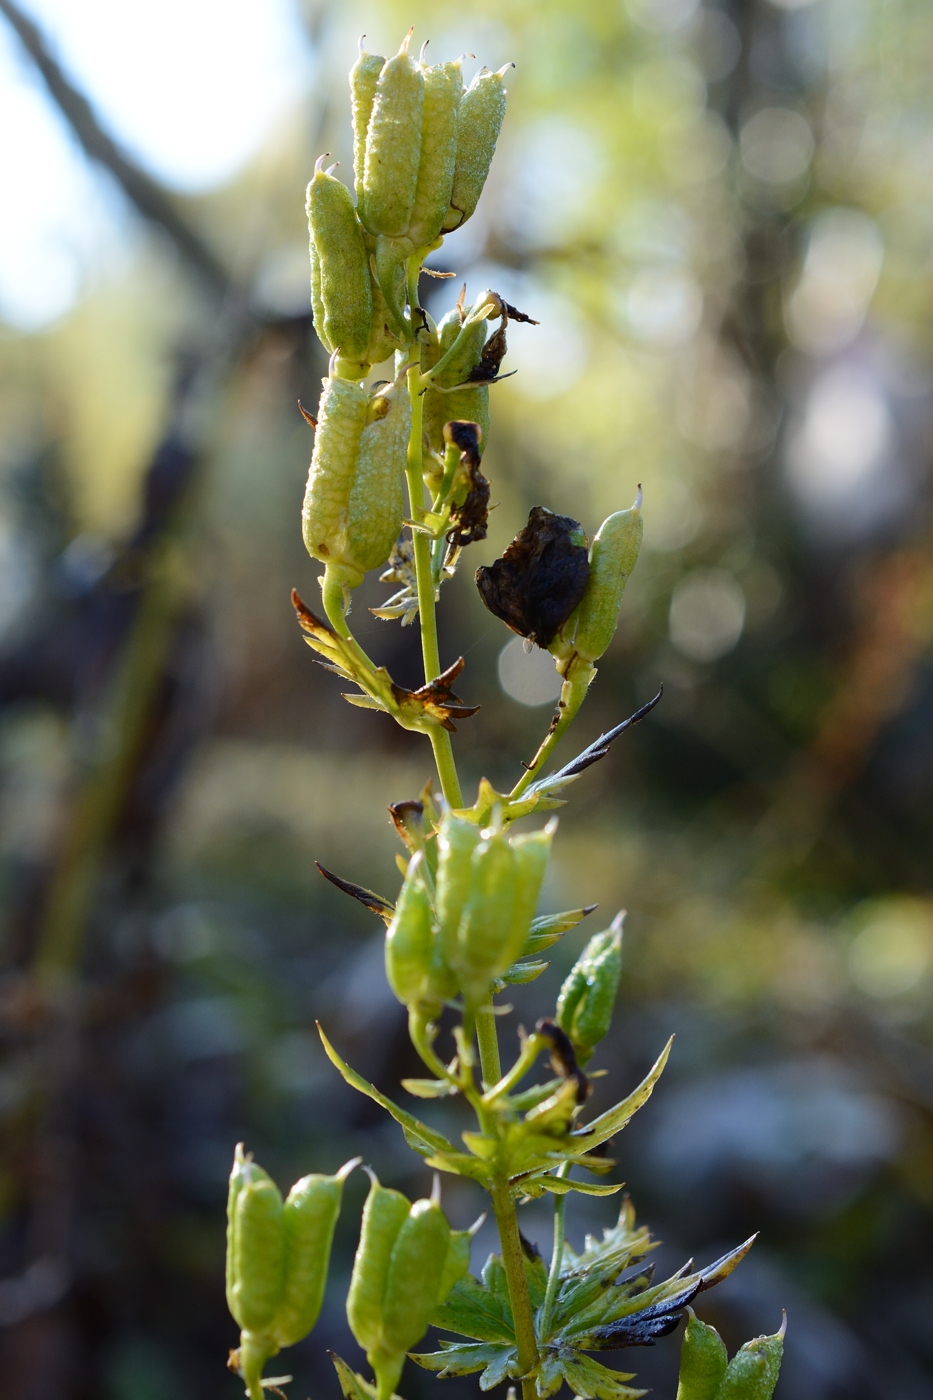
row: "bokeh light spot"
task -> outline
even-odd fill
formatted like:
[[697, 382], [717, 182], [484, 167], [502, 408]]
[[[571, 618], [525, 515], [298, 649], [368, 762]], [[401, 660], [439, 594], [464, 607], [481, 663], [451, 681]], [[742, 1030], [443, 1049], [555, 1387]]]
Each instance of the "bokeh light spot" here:
[[498, 660], [498, 673], [500, 684], [504, 692], [520, 704], [533, 707], [553, 703], [559, 695], [562, 683], [553, 658], [549, 653], [536, 647], [526, 653], [523, 638], [516, 637], [503, 647]]

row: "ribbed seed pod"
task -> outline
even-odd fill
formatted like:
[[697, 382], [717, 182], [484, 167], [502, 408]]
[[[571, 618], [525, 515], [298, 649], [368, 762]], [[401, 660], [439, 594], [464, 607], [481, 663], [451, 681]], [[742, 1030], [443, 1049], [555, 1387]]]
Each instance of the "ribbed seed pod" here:
[[421, 874], [424, 853], [418, 851], [411, 859], [392, 919], [386, 931], [385, 956], [387, 980], [398, 1001], [410, 1006], [423, 1001], [430, 975], [434, 946], [431, 904]]
[[390, 312], [384, 295], [372, 267], [378, 241], [376, 237], [364, 230], [362, 235], [370, 264], [370, 284], [372, 300], [372, 318], [370, 343], [367, 357], [372, 365], [378, 365], [389, 359], [400, 346], [400, 340], [392, 330], [392, 325], [397, 325], [398, 317]]
[[409, 1201], [401, 1193], [381, 1186], [374, 1174], [370, 1173], [372, 1183], [363, 1212], [359, 1244], [356, 1252], [346, 1304], [349, 1325], [359, 1345], [368, 1353], [379, 1347], [382, 1340], [382, 1320], [386, 1283], [393, 1249], [400, 1230], [409, 1213]]
[[688, 1309], [688, 1319], [681, 1350], [679, 1380], [676, 1400], [715, 1400], [726, 1371], [728, 1358], [726, 1349], [716, 1329], [704, 1323], [693, 1313], [692, 1309]]
[[[440, 393], [430, 386], [425, 392], [423, 414], [424, 433], [431, 448], [442, 456], [445, 449], [443, 427], [448, 421], [461, 420], [477, 422], [481, 430], [480, 452], [486, 451], [489, 428], [489, 387], [484, 385], [460, 389], [453, 393]], [[486, 321], [480, 321], [470, 328], [463, 345], [438, 377], [437, 382], [441, 387], [451, 389], [467, 380], [472, 370], [479, 364], [488, 329]], [[422, 349], [422, 373], [431, 369], [456, 341], [462, 323], [457, 310], [453, 308], [438, 324], [436, 336], [428, 338]]]
[[635, 505], [628, 510], [615, 513], [604, 521], [592, 542], [589, 553], [590, 574], [582, 600], [562, 631], [563, 636], [572, 640], [573, 650], [585, 661], [593, 662], [599, 659], [607, 649], [615, 633], [625, 586], [637, 560], [643, 533], [641, 509], [641, 495], [640, 490]]
[[279, 1347], [296, 1344], [311, 1331], [319, 1318], [327, 1277], [334, 1229], [340, 1211], [344, 1181], [360, 1159], [355, 1159], [334, 1175], [310, 1174], [294, 1184], [284, 1204], [283, 1217], [285, 1244], [284, 1285], [281, 1300], [275, 1316], [273, 1335]]
[[456, 162], [449, 210], [443, 226], [446, 232], [462, 225], [473, 214], [487, 177], [506, 109], [505, 75], [513, 65], [509, 64], [497, 72], [482, 71], [476, 76], [463, 96], [459, 107]]
[[325, 350], [331, 355], [334, 348], [327, 335], [325, 324], [326, 316], [322, 294], [321, 264], [309, 223], [309, 247], [311, 300], [314, 330]]
[[410, 225], [417, 184], [424, 102], [424, 76], [420, 65], [408, 52], [410, 33], [403, 41], [398, 54], [384, 64], [376, 84], [365, 149], [361, 216], [371, 232], [392, 237], [404, 237]]
[[380, 55], [366, 53], [361, 47], [359, 58], [350, 71], [351, 109], [353, 136], [353, 163], [355, 188], [359, 210], [362, 217], [366, 140], [378, 79], [386, 60]]
[[505, 955], [513, 922], [516, 884], [516, 857], [508, 841], [502, 833], [489, 830], [471, 855], [470, 891], [461, 919], [457, 938], [456, 961], [452, 964], [459, 975], [466, 1002], [474, 1007], [484, 1000]]
[[771, 1400], [778, 1379], [783, 1352], [784, 1327], [773, 1336], [762, 1336], [745, 1343], [728, 1364], [724, 1378], [716, 1395], [716, 1400]]
[[241, 1329], [254, 1333], [264, 1333], [271, 1327], [282, 1298], [284, 1283], [285, 1242], [282, 1198], [277, 1186], [254, 1162], [245, 1161], [242, 1168], [242, 1183], [235, 1194], [229, 1236], [231, 1286], [229, 1297], [230, 1310]]
[[422, 248], [434, 242], [440, 233], [449, 208], [453, 184], [457, 150], [458, 113], [463, 93], [461, 60], [450, 61], [424, 69], [424, 102], [420, 157], [415, 195], [408, 235], [415, 248]]
[[369, 261], [350, 192], [341, 182], [320, 168], [320, 160], [307, 189], [307, 210], [312, 244], [312, 303], [315, 299], [314, 282], [318, 278], [318, 302], [324, 318], [317, 326], [322, 343], [339, 354], [338, 372], [360, 379], [369, 367], [367, 358], [372, 330], [372, 302]]
[[494, 975], [501, 976], [522, 953], [536, 908], [547, 869], [555, 826], [550, 824], [544, 830], [516, 835], [510, 841], [516, 865], [514, 905], [509, 937]]
[[556, 1023], [569, 1035], [581, 1066], [590, 1059], [595, 1047], [608, 1031], [615, 1006], [621, 971], [622, 930], [624, 914], [620, 914], [609, 929], [592, 937], [562, 986], [557, 1003]]
[[232, 1314], [234, 1305], [233, 1296], [233, 1286], [235, 1281], [234, 1262], [235, 1258], [234, 1243], [234, 1224], [236, 1201], [247, 1179], [246, 1168], [250, 1165], [244, 1153], [244, 1144], [240, 1143], [236, 1146], [233, 1166], [229, 1177], [227, 1207], [226, 1258], [225, 1279], [227, 1304]]
[[438, 1304], [443, 1274], [448, 1252], [450, 1228], [438, 1201], [420, 1200], [414, 1203], [396, 1239], [387, 1276], [383, 1320], [383, 1345], [389, 1352], [404, 1353], [421, 1339]]
[[461, 918], [471, 889], [472, 871], [471, 861], [473, 853], [482, 838], [476, 825], [446, 812], [441, 821], [437, 837], [438, 859], [435, 908], [438, 927], [439, 952], [446, 966], [455, 967], [457, 962], [457, 939]]
[[404, 487], [407, 450], [411, 424], [411, 409], [407, 386], [403, 380], [377, 393], [370, 401], [368, 422], [360, 435], [356, 468], [349, 493], [343, 539], [333, 561], [344, 567], [349, 586], [357, 586], [366, 572], [382, 566], [388, 559], [401, 530], [405, 511]]
[[342, 545], [349, 496], [356, 470], [360, 439], [367, 420], [370, 396], [356, 381], [330, 376], [322, 382], [324, 386], [318, 409], [318, 422], [302, 511], [302, 528], [305, 545], [311, 556], [327, 563]]

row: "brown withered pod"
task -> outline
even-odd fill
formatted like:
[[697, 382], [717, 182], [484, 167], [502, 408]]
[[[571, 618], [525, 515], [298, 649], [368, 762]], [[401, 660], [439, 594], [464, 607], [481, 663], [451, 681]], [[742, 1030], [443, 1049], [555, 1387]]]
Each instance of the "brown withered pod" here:
[[545, 649], [582, 598], [590, 573], [586, 535], [578, 521], [555, 513], [542, 506], [534, 506], [526, 524], [498, 560], [475, 571], [476, 584], [484, 605], [514, 631]]

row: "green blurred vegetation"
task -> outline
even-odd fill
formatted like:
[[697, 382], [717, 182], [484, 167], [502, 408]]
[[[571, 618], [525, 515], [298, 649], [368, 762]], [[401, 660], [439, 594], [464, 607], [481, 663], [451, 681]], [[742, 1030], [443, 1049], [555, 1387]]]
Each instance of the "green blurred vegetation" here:
[[[180, 1400], [237, 1393], [222, 1360], [235, 1339], [220, 1288], [225, 1172], [241, 1136], [283, 1183], [363, 1151], [387, 1180], [421, 1190], [397, 1132], [337, 1084], [313, 1033], [319, 1015], [354, 1065], [386, 1087], [409, 1069], [401, 1013], [383, 984], [379, 927], [318, 877], [313, 861], [391, 895], [398, 880], [386, 803], [416, 795], [431, 772], [428, 745], [343, 701], [302, 645], [287, 598], [292, 585], [313, 601], [314, 573], [299, 541], [298, 512], [311, 441], [294, 401], [313, 410], [323, 363], [308, 327], [303, 187], [321, 150], [351, 167], [345, 76], [362, 30], [371, 49], [392, 52], [410, 22], [436, 58], [468, 49], [491, 68], [515, 58], [506, 126], [480, 210], [433, 260], [477, 292], [489, 284], [542, 323], [509, 327], [511, 379], [492, 390], [492, 526], [440, 603], [443, 661], [466, 656], [461, 694], [483, 708], [455, 737], [467, 783], [515, 778], [550, 717], [502, 692], [496, 662], [509, 637], [476, 598], [471, 570], [495, 558], [538, 502], [579, 518], [589, 532], [644, 485], [646, 540], [617, 635], [563, 759], [666, 685], [662, 705], [570, 790], [547, 905], [629, 909], [619, 1022], [600, 1059], [617, 1088], [635, 1080], [672, 1030], [679, 1038], [666, 1080], [618, 1148], [637, 1206], [674, 1254], [706, 1257], [760, 1227], [763, 1239], [708, 1312], [731, 1346], [790, 1315], [783, 1400], [933, 1398], [933, 863], [933, 551], [930, 534], [933, 338], [933, 11], [920, 0], [627, 0], [479, 0], [472, 5], [383, 2], [307, 7], [317, 73], [304, 103], [230, 188], [176, 204], [258, 305], [279, 319], [254, 330], [187, 402], [178, 379], [234, 331], [163, 234], [140, 226], [134, 258], [90, 287], [72, 314], [43, 333], [0, 335], [0, 570], [4, 585], [0, 663], [1, 1034], [0, 1355], [17, 1400]], [[336, 1394], [323, 1346], [350, 1351], [340, 1306], [361, 1187], [351, 1187], [323, 1322], [293, 1359], [297, 1393]], [[140, 494], [168, 423], [199, 421], [194, 485], [148, 537]], [[112, 783], [67, 956], [42, 980], [61, 883], [104, 771]], [[355, 604], [359, 638], [405, 684], [418, 678], [417, 636], [365, 615], [385, 589], [369, 579]], [[547, 1006], [579, 943], [516, 1000], [512, 1025]], [[637, 1358], [640, 1379], [672, 1394], [677, 1346]], [[609, 1220], [609, 1204], [570, 1208], [571, 1240]], [[449, 1212], [459, 1226], [476, 1215], [468, 1188], [450, 1187]], [[134, 687], [133, 654], [156, 660], [142, 704]], [[424, 285], [435, 311], [455, 300], [457, 281]], [[548, 1217], [532, 1205], [525, 1231], [547, 1247]]]

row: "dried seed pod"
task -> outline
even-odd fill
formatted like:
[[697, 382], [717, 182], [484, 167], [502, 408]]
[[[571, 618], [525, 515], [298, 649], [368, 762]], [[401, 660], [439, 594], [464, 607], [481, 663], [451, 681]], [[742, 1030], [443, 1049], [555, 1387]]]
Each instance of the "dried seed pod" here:
[[[490, 422], [488, 385], [478, 385], [455, 389], [459, 385], [468, 383], [471, 374], [481, 361], [487, 333], [487, 322], [479, 321], [471, 327], [457, 353], [437, 378], [438, 387], [456, 391], [443, 393], [429, 386], [424, 395], [424, 433], [432, 450], [443, 455], [445, 448], [443, 430], [446, 423], [455, 420], [474, 421], [480, 426], [480, 453], [486, 449]], [[427, 338], [422, 347], [422, 372], [432, 369], [453, 345], [463, 324], [459, 313], [455, 307], [440, 322], [434, 336]]]
[[392, 237], [404, 237], [410, 225], [416, 190], [420, 157], [425, 84], [421, 65], [407, 52], [411, 37], [410, 31], [396, 55], [385, 63], [377, 81], [366, 138], [361, 216], [371, 232]]
[[324, 380], [314, 445], [302, 510], [302, 528], [305, 545], [312, 557], [328, 563], [342, 542], [349, 496], [356, 468], [360, 439], [367, 421], [370, 397], [364, 388], [353, 380], [332, 376]]
[[322, 169], [323, 156], [316, 165], [314, 175], [307, 188], [307, 209], [312, 246], [312, 301], [315, 305], [316, 325], [322, 344], [339, 355], [337, 371], [346, 377], [360, 378], [366, 373], [373, 315], [369, 261], [349, 190], [331, 174]]
[[228, 1301], [231, 1313], [243, 1331], [262, 1335], [271, 1328], [282, 1298], [284, 1282], [285, 1238], [283, 1219], [283, 1202], [278, 1188], [265, 1172], [243, 1154], [239, 1146], [233, 1172], [240, 1178], [235, 1188], [228, 1225]]
[[624, 911], [614, 921], [609, 929], [592, 937], [563, 984], [557, 1002], [557, 1023], [570, 1037], [581, 1065], [591, 1058], [594, 1048], [609, 1030], [617, 994], [621, 970], [622, 931], [624, 918]]
[[490, 829], [482, 834], [482, 839], [473, 852], [470, 864], [470, 891], [462, 914], [452, 966], [458, 975], [467, 1004], [474, 1008], [486, 998], [491, 983], [503, 965], [508, 966], [510, 960], [505, 957], [513, 925], [517, 877], [515, 853], [503, 833]]
[[401, 530], [405, 510], [404, 487], [407, 451], [411, 422], [411, 407], [406, 383], [402, 380], [381, 390], [369, 400], [368, 421], [360, 434], [356, 466], [349, 492], [344, 528], [330, 562], [341, 568], [350, 587], [356, 586], [367, 571], [384, 565]]
[[363, 218], [363, 201], [365, 154], [367, 135], [378, 79], [385, 63], [383, 56], [368, 53], [363, 50], [361, 38], [359, 57], [350, 72], [349, 78], [351, 94], [351, 111], [353, 135], [353, 162], [355, 187], [360, 217]]
[[461, 60], [452, 61], [424, 69], [424, 102], [420, 158], [415, 196], [408, 236], [415, 248], [427, 247], [438, 238], [448, 211], [453, 185], [457, 148], [458, 112], [463, 94]]
[[482, 71], [476, 76], [463, 96], [459, 108], [456, 162], [449, 209], [443, 226], [446, 232], [462, 225], [473, 213], [487, 178], [506, 108], [505, 75], [513, 65], [508, 64], [496, 72]]
[[783, 1353], [783, 1344], [786, 1319], [780, 1330], [771, 1336], [760, 1336], [744, 1344], [729, 1363], [715, 1400], [771, 1400], [778, 1379]]
[[387, 978], [393, 992], [399, 1001], [409, 1006], [423, 1002], [430, 977], [434, 948], [431, 904], [421, 873], [424, 852], [418, 851], [411, 859], [392, 919], [386, 931], [385, 956]]
[[280, 1346], [293, 1345], [307, 1335], [315, 1325], [320, 1314], [327, 1277], [334, 1230], [341, 1206], [344, 1181], [361, 1159], [356, 1158], [334, 1175], [311, 1174], [294, 1183], [284, 1204], [283, 1217], [285, 1247], [284, 1284], [272, 1331], [276, 1343]]
[[637, 560], [643, 533], [640, 490], [635, 503], [630, 509], [613, 514], [604, 521], [594, 539], [589, 552], [590, 577], [576, 613], [561, 630], [561, 637], [554, 649], [558, 656], [575, 652], [583, 661], [592, 662], [598, 660], [608, 648], [616, 629], [625, 586]]
[[716, 1400], [727, 1366], [728, 1358], [726, 1349], [716, 1329], [704, 1323], [693, 1313], [692, 1309], [688, 1309], [688, 1320], [683, 1339], [681, 1351], [679, 1379], [676, 1400]]
[[441, 820], [437, 838], [438, 860], [436, 883], [436, 911], [439, 953], [445, 964], [452, 967], [457, 956], [457, 938], [462, 914], [470, 893], [472, 875], [471, 858], [481, 839], [479, 828], [474, 824], [447, 812]]
[[531, 511], [526, 525], [498, 560], [477, 570], [475, 579], [483, 604], [515, 632], [542, 647], [548, 646], [584, 596], [590, 571], [585, 535], [579, 522], [536, 505]]

